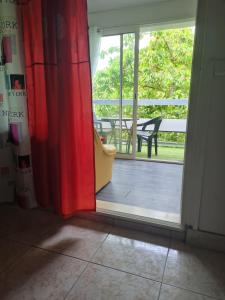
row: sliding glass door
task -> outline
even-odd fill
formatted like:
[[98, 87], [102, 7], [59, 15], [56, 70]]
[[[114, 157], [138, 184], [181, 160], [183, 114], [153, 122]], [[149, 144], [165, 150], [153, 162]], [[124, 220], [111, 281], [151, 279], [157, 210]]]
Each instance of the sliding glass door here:
[[97, 69], [93, 78], [93, 99], [94, 121], [95, 128], [97, 129], [104, 143], [114, 144], [117, 149], [117, 156], [120, 157], [120, 156], [130, 158], [135, 157], [135, 133], [135, 129], [137, 109], [137, 72], [138, 50], [138, 35], [135, 33], [124, 33], [119, 35], [103, 36], [101, 39], [101, 43], [100, 52]]
[[[128, 159], [124, 160], [115, 160], [113, 166], [113, 176], [111, 182], [102, 189], [97, 195], [99, 209], [110, 210], [134, 217], [148, 218], [180, 224], [181, 216], [181, 202], [184, 147], [188, 106], [193, 44], [195, 28], [193, 26], [189, 27], [167, 28], [163, 24], [162, 29], [140, 28], [140, 33], [121, 33], [117, 35], [103, 36], [101, 40], [101, 46], [97, 70], [93, 79], [93, 97], [95, 125], [104, 143], [114, 144], [117, 149], [117, 157]], [[129, 162], [129, 158], [136, 159]], [[156, 159], [159, 163], [153, 163]]]

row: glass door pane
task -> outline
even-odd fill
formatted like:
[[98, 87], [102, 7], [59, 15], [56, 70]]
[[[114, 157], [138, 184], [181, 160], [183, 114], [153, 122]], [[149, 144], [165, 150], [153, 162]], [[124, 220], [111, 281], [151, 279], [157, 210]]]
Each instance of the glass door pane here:
[[[166, 161], [183, 162], [184, 158], [187, 119], [188, 111], [188, 102], [190, 83], [193, 49], [195, 29], [193, 26], [182, 28], [167, 28], [151, 31], [141, 30], [139, 42], [139, 54], [138, 109], [138, 122], [145, 123], [151, 120], [152, 124], [145, 127], [146, 135], [154, 137], [148, 142], [142, 138], [143, 132], [139, 136], [139, 145], [137, 154], [137, 158], [141, 158]], [[142, 127], [138, 125], [137, 129], [139, 133]]]
[[133, 121], [133, 109], [134, 87], [134, 69], [135, 33], [130, 33], [128, 34], [124, 34], [102, 37], [101, 40], [100, 56], [98, 62], [97, 70], [93, 79], [93, 101], [94, 119], [95, 127], [102, 138], [103, 143], [113, 144], [116, 146], [118, 154], [129, 155], [132, 153], [132, 137], [131, 137]]
[[134, 73], [135, 51], [135, 33], [129, 33], [121, 35], [122, 44], [121, 55], [122, 58], [121, 61], [121, 100], [120, 98], [121, 106], [120, 104], [121, 110], [121, 122], [120, 126], [121, 130], [120, 143], [120, 153], [132, 154], [132, 147], [133, 119], [134, 97]]

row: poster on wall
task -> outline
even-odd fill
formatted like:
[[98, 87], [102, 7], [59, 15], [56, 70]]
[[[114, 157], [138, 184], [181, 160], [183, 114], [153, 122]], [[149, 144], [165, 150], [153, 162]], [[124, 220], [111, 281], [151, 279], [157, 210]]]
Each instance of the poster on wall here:
[[0, 196], [1, 194], [0, 202], [12, 202], [16, 200], [25, 208], [36, 207], [33, 182], [32, 164], [30, 142], [28, 127], [26, 85], [23, 55], [23, 50], [20, 30], [16, 10], [16, 1], [0, 1]]

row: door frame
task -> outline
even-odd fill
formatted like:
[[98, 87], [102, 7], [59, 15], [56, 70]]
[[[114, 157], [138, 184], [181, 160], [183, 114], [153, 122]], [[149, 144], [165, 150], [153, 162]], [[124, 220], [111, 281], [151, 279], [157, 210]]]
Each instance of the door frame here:
[[[140, 27], [136, 26], [132, 28], [120, 28], [104, 30], [103, 31], [102, 37], [111, 36], [117, 35], [120, 36], [120, 100], [119, 98], [120, 106], [120, 113], [119, 117], [120, 127], [122, 127], [122, 106], [123, 96], [122, 92], [123, 88], [123, 36], [125, 34], [133, 33], [135, 37], [134, 54], [134, 70], [133, 77], [134, 75], [133, 92], [133, 113], [132, 117], [133, 121], [133, 128], [132, 137], [133, 145], [136, 145], [136, 141], [137, 123], [138, 101], [138, 79], [139, 57], [139, 43]], [[118, 153], [115, 158], [124, 159], [128, 159], [132, 160], [136, 159], [136, 147], [132, 147], [132, 151], [130, 154], [122, 153]]]
[[[189, 196], [189, 192], [187, 191], [186, 187], [190, 182], [189, 178], [187, 178], [187, 166], [190, 162], [189, 158], [190, 142], [190, 137], [193, 132], [192, 128], [194, 121], [194, 117], [190, 116], [190, 103], [192, 108], [193, 104], [193, 94], [197, 84], [193, 83], [193, 78], [196, 77], [195, 72], [197, 68], [196, 66], [200, 60], [199, 56], [199, 52], [197, 46], [202, 43], [202, 37], [199, 36], [199, 32], [198, 35], [195, 35], [195, 39], [193, 47], [193, 51], [192, 74], [190, 79], [191, 83], [189, 98], [188, 115], [187, 117], [188, 123], [186, 134], [185, 153], [183, 165], [184, 165], [182, 185], [181, 204], [181, 221], [180, 225], [158, 220], [156, 221], [152, 219], [144, 220], [150, 224], [155, 224], [162, 225], [164, 228], [165, 225], [171, 228], [176, 228], [185, 229], [187, 223], [193, 225], [193, 228], [197, 228], [196, 224], [198, 219], [200, 208], [199, 200], [195, 205], [191, 200]], [[137, 117], [138, 85], [139, 52], [139, 40], [141, 28], [145, 25], [136, 25], [138, 26], [123, 27], [107, 28], [102, 30], [102, 36], [119, 35], [129, 33], [135, 33], [135, 53], [134, 76], [134, 85], [133, 108], [133, 120], [134, 124], [133, 137], [133, 144], [136, 143]], [[133, 147], [131, 155], [123, 154], [118, 154], [117, 158], [125, 159], [129, 159], [133, 160], [136, 159], [136, 147]], [[195, 19], [191, 19], [186, 22], [173, 22], [174, 26], [181, 24], [190, 25], [193, 23], [197, 24], [197, 15]], [[167, 26], [168, 28], [169, 24], [162, 24], [158, 23], [160, 24], [148, 25], [148, 28], [152, 28], [152, 30], [156, 30]], [[115, 215], [115, 212], [105, 212], [104, 210], [103, 214]], [[127, 218], [124, 214], [124, 218], [127, 219]], [[192, 206], [192, 209], [189, 207]]]

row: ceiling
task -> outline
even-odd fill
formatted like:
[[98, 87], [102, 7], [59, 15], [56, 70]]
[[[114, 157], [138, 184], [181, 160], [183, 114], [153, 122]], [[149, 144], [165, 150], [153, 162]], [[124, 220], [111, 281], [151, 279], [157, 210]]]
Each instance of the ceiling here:
[[88, 0], [88, 12], [90, 13], [102, 11], [113, 10], [128, 7], [133, 6], [137, 6], [151, 3], [156, 2], [169, 1], [167, 0]]

